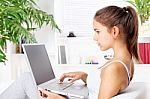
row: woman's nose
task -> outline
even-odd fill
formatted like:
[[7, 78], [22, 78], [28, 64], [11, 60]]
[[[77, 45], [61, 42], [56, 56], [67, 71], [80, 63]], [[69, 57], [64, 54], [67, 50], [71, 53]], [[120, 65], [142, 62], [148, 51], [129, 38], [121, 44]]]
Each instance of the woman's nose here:
[[97, 37], [96, 34], [94, 34], [93, 39], [93, 40], [97, 41]]

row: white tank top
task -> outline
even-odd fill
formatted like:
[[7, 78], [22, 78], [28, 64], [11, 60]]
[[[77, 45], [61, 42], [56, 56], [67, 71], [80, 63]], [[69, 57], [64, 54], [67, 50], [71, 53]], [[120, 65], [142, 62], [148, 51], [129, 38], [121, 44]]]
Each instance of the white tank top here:
[[98, 99], [99, 90], [100, 86], [101, 80], [100, 76], [101, 72], [102, 68], [103, 68], [104, 68], [114, 62], [118, 62], [122, 64], [125, 68], [127, 72], [128, 76], [129, 81], [128, 79], [129, 83], [130, 83], [130, 74], [128, 69], [126, 65], [126, 64], [121, 61], [117, 60], [113, 60], [115, 61], [112, 61], [107, 64], [103, 66], [101, 66], [103, 67], [99, 69], [96, 69], [96, 70], [89, 73], [87, 79], [87, 85], [89, 92], [89, 99]]

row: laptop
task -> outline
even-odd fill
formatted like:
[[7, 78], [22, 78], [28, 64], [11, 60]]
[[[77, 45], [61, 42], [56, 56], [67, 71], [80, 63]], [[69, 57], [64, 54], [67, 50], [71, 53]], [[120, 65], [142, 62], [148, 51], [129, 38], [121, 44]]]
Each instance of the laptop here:
[[52, 92], [63, 95], [67, 95], [70, 99], [86, 99], [88, 96], [88, 89], [86, 85], [84, 84], [80, 84], [75, 82], [71, 83], [67, 81], [64, 81], [61, 85], [58, 78], [57, 80], [56, 78], [53, 69], [48, 56], [46, 49], [44, 44], [22, 44], [23, 50], [27, 58], [28, 62], [30, 66], [29, 66], [31, 70], [32, 75], [35, 81], [36, 85], [42, 88], [50, 90]]

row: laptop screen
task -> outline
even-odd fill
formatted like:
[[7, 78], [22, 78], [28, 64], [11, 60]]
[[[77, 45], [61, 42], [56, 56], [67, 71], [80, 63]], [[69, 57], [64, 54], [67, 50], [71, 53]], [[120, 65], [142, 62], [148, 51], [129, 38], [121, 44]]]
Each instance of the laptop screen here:
[[43, 45], [34, 44], [36, 45], [28, 44], [30, 45], [24, 45], [24, 50], [27, 56], [31, 69], [33, 73], [33, 75], [35, 79], [37, 85], [41, 84], [55, 78], [55, 77], [50, 61], [45, 47], [43, 43]]

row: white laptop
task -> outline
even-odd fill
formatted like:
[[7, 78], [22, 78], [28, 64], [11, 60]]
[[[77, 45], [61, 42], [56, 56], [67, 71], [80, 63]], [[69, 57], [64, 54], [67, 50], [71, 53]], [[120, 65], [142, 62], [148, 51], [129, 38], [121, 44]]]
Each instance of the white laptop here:
[[82, 84], [71, 83], [67, 81], [61, 84], [59, 83], [59, 79], [56, 79], [55, 76], [54, 72], [49, 59], [46, 49], [44, 44], [23, 44], [23, 50], [28, 60], [30, 67], [31, 71], [33, 78], [34, 76], [35, 82], [39, 87], [50, 90], [52, 92], [54, 92], [62, 95], [66, 95], [70, 98], [77, 99], [81, 99], [79, 98], [86, 99], [88, 96], [88, 89], [86, 85]]

